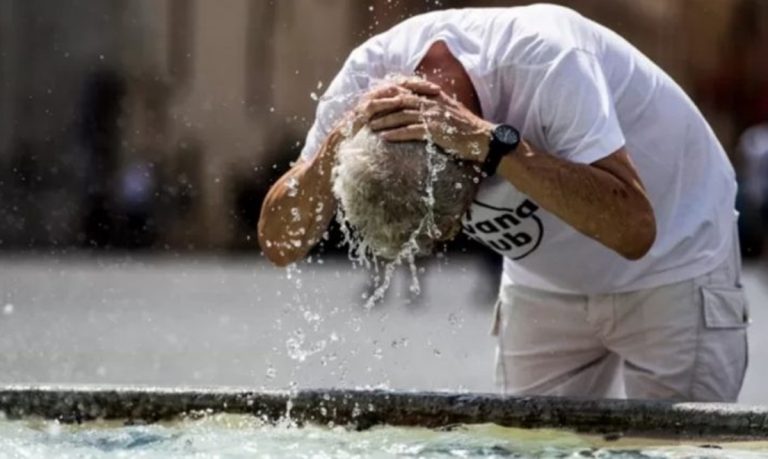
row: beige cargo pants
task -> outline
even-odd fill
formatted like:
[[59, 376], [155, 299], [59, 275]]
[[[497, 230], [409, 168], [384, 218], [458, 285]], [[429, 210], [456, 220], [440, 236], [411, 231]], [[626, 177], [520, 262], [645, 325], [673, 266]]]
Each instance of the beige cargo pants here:
[[494, 330], [498, 337], [497, 358], [497, 384], [504, 394], [543, 395], [612, 398], [620, 397], [696, 401], [735, 401], [740, 391], [747, 365], [747, 340], [748, 308], [740, 283], [740, 258], [736, 241], [732, 256], [712, 272], [690, 280], [650, 289], [618, 294], [586, 296], [554, 293], [518, 286], [503, 288], [498, 306]]

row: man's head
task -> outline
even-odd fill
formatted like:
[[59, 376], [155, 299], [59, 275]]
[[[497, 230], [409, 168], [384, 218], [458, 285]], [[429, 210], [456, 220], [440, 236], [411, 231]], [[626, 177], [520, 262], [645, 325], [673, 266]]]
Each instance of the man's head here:
[[334, 171], [333, 192], [340, 202], [345, 220], [355, 229], [363, 245], [371, 250], [374, 255], [393, 260], [409, 250], [418, 254], [429, 254], [435, 241], [452, 239], [459, 233], [461, 217], [468, 208], [476, 192], [479, 175], [471, 165], [458, 162], [442, 152], [435, 146], [422, 142], [393, 143], [384, 141], [367, 128], [362, 128], [357, 134], [340, 145], [337, 165]]

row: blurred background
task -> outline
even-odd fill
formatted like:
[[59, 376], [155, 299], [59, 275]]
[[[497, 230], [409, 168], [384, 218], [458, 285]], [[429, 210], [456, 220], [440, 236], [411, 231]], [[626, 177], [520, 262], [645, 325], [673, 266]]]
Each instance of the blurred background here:
[[[351, 267], [333, 236], [320, 255], [288, 272], [270, 267], [260, 255], [255, 231], [263, 195], [298, 155], [318, 99], [352, 48], [368, 37], [412, 15], [434, 9], [469, 6], [512, 6], [530, 2], [450, 0], [57, 0], [0, 0], [0, 351], [0, 382], [27, 382], [257, 385], [267, 387], [385, 385], [391, 387], [493, 390], [493, 343], [487, 332], [498, 260], [465, 240], [459, 241], [438, 259], [422, 267], [424, 292], [416, 299], [409, 293], [407, 276], [400, 276], [386, 302], [373, 312], [361, 310], [370, 274]], [[762, 264], [768, 215], [768, 0], [574, 0], [561, 2], [617, 31], [668, 71], [696, 101], [716, 131], [739, 173], [742, 251], [748, 261], [745, 276], [756, 322], [766, 301], [766, 271]], [[745, 388], [746, 401], [768, 401], [755, 375]], [[753, 328], [753, 349], [767, 348], [759, 322]]]

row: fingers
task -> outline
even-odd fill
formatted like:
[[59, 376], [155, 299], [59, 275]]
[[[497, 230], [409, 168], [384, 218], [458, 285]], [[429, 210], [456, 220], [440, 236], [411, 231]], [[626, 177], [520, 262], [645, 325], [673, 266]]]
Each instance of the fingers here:
[[363, 113], [369, 120], [373, 118], [397, 111], [408, 110], [421, 110], [434, 105], [434, 102], [412, 94], [403, 94], [393, 97], [374, 99], [367, 101], [363, 107]]
[[[442, 95], [439, 85], [414, 77], [398, 79], [395, 83], [378, 87], [368, 92], [358, 106], [351, 113], [352, 124], [359, 126], [369, 123], [373, 130], [389, 129], [418, 123], [419, 119], [414, 112], [424, 112], [436, 106], [437, 102], [433, 99]], [[404, 112], [404, 114], [385, 118], [387, 115]], [[375, 122], [371, 121], [381, 118], [383, 119]]]
[[434, 97], [441, 94], [441, 87], [435, 84], [420, 78], [410, 78], [397, 82], [400, 86], [409, 90], [416, 94], [428, 97]]
[[380, 135], [384, 140], [394, 142], [419, 141], [429, 140], [429, 134], [427, 126], [425, 123], [419, 123], [417, 124], [413, 124], [381, 132]]
[[418, 123], [424, 119], [424, 114], [418, 110], [409, 109], [387, 114], [373, 119], [367, 124], [374, 132], [388, 129], [392, 129]]
[[383, 98], [387, 98], [394, 97], [400, 94], [408, 94], [410, 91], [402, 87], [395, 84], [388, 84], [376, 88], [370, 91], [366, 94], [364, 98], [368, 100]]
[[406, 89], [393, 85], [379, 87], [372, 90], [365, 94], [354, 109], [348, 113], [349, 125], [353, 126], [349, 133], [352, 134], [356, 133], [358, 129], [364, 125], [382, 109], [386, 108], [386, 104], [383, 104], [377, 101], [391, 99], [403, 94], [410, 93]]

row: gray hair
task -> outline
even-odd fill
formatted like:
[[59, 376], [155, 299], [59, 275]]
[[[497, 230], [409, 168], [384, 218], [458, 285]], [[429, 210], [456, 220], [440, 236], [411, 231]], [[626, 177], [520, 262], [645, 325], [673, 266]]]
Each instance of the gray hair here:
[[368, 254], [395, 261], [405, 255], [424, 255], [430, 253], [435, 241], [452, 239], [460, 232], [462, 216], [470, 206], [476, 192], [479, 175], [475, 166], [455, 160], [435, 145], [424, 142], [386, 142], [366, 127], [362, 129], [354, 136], [342, 142], [337, 153], [337, 163], [333, 172], [333, 192], [339, 201], [343, 225], [350, 225], [357, 241], [349, 241], [360, 258]]

